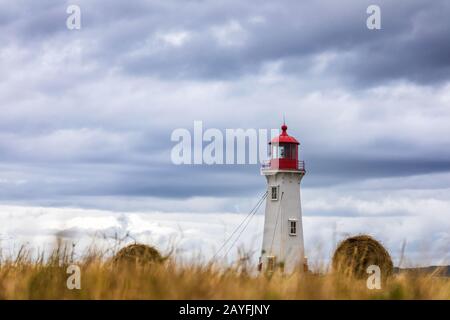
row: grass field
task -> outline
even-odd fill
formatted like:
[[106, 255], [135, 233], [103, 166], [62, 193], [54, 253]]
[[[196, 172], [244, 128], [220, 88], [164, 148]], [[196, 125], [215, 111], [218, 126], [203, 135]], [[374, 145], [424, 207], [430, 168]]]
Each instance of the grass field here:
[[336, 276], [329, 273], [319, 273], [295, 274], [288, 276], [277, 273], [267, 275], [255, 273], [255, 267], [244, 263], [226, 267], [221, 266], [217, 263], [194, 265], [180, 262], [172, 256], [162, 262], [142, 265], [130, 264], [118, 264], [105, 257], [103, 252], [91, 251], [75, 263], [80, 267], [81, 290], [69, 290], [66, 283], [69, 276], [67, 269], [70, 264], [72, 257], [68, 250], [56, 249], [50, 257], [31, 259], [28, 251], [24, 249], [15, 257], [2, 257], [0, 264], [0, 299], [7, 299], [450, 299], [450, 278], [435, 277], [430, 275], [410, 274], [395, 275], [384, 282], [380, 290], [371, 290], [367, 289], [365, 280], [352, 280]]

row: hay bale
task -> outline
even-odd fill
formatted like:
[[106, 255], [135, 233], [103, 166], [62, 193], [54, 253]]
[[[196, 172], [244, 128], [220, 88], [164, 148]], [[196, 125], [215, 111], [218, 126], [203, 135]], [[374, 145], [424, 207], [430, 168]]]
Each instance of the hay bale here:
[[369, 275], [366, 272], [368, 266], [372, 265], [376, 265], [380, 267], [382, 278], [383, 279], [392, 274], [393, 270], [393, 264], [390, 256], [386, 249], [377, 241], [368, 235], [360, 235], [358, 236], [350, 237], [341, 242], [337, 248], [333, 256], [332, 265], [333, 271], [341, 275], [358, 278], [365, 278]]
[[133, 244], [125, 247], [118, 251], [114, 257], [112, 262], [119, 264], [137, 264], [142, 265], [162, 262], [164, 259], [158, 251], [154, 247], [142, 244]]

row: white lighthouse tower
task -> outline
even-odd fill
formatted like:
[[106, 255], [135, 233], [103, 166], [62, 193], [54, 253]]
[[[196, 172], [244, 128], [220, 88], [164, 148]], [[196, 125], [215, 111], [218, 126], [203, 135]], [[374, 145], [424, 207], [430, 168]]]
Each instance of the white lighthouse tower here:
[[276, 268], [280, 268], [288, 273], [297, 269], [302, 270], [305, 264], [302, 219], [300, 196], [300, 183], [305, 173], [304, 162], [298, 160], [298, 153], [299, 143], [294, 137], [287, 135], [287, 126], [283, 124], [281, 134], [269, 142], [270, 160], [261, 167], [261, 174], [267, 178], [267, 195], [262, 250], [260, 260], [260, 269], [267, 271], [272, 271]]

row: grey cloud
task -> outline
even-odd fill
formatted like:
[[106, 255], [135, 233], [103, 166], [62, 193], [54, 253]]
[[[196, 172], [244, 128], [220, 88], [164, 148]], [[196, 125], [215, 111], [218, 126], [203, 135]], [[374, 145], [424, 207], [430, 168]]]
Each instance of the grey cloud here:
[[[88, 60], [94, 59], [103, 64], [103, 68], [117, 68], [129, 75], [155, 76], [167, 79], [193, 79], [212, 80], [235, 79], [245, 75], [258, 73], [266, 62], [283, 61], [283, 72], [298, 78], [313, 73], [314, 59], [322, 54], [334, 54], [334, 58], [321, 71], [322, 77], [337, 77], [336, 83], [367, 87], [379, 84], [385, 81], [405, 80], [425, 84], [439, 83], [449, 80], [450, 54], [449, 36], [450, 24], [448, 17], [450, 6], [446, 1], [378, 1], [382, 11], [382, 31], [369, 31], [364, 24], [367, 16], [365, 11], [370, 1], [325, 1], [313, 2], [283, 1], [279, 2], [245, 3], [241, 1], [199, 2], [174, 2], [112, 1], [106, 6], [100, 2], [78, 1], [83, 10], [84, 28], [75, 37], [83, 40], [86, 51], [83, 55]], [[36, 47], [56, 38], [58, 43], [74, 37], [65, 30], [63, 5], [49, 1], [42, 4], [32, 4], [31, 9], [24, 12], [17, 10], [18, 20], [6, 26], [12, 36], [6, 36], [9, 41], [31, 41]], [[157, 34], [184, 32], [190, 32], [190, 38], [183, 45], [173, 46], [158, 42]], [[213, 32], [214, 28], [222, 28], [225, 38], [229, 32], [229, 40], [234, 41], [242, 36], [244, 40], [235, 45], [224, 46], [219, 43]], [[231, 23], [239, 26], [238, 30], [227, 30]]]

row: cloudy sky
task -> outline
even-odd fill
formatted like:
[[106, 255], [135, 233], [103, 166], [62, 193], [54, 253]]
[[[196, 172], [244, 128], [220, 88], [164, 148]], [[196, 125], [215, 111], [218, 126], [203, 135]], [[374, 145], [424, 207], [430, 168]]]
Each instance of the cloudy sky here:
[[[301, 156], [306, 162], [308, 171], [301, 185], [307, 255], [328, 257], [334, 243], [349, 234], [368, 232], [383, 242], [398, 263], [402, 245], [406, 242], [406, 255], [413, 263], [448, 263], [450, 248], [450, 63], [450, 4], [447, 0], [353, 1], [258, 1], [146, 0], [115, 1], [0, 0], [0, 240], [12, 248], [23, 242], [42, 245], [56, 233], [75, 241], [98, 233], [130, 232], [134, 237], [163, 247], [175, 237], [184, 250], [215, 250], [252, 207], [266, 187], [258, 165], [174, 165], [171, 161], [171, 133], [179, 127], [192, 131], [194, 120], [202, 120], [205, 128], [248, 128], [263, 129], [278, 128], [285, 113], [290, 133], [301, 141]], [[258, 252], [263, 224], [260, 210], [239, 245]], [[67, 6], [74, 3], [81, 8], [81, 31], [66, 28]], [[381, 30], [368, 30], [366, 8], [372, 3], [381, 7]]]

